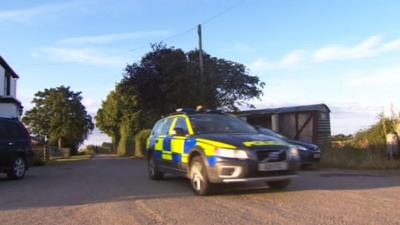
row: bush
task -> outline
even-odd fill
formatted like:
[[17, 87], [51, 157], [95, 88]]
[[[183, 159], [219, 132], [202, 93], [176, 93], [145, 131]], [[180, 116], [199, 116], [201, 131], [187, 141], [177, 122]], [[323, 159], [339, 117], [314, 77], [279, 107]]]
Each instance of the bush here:
[[32, 149], [34, 154], [33, 157], [33, 166], [41, 166], [45, 165], [45, 162], [43, 153], [43, 149], [41, 148], [34, 148]]
[[362, 149], [350, 145], [346, 145], [342, 147], [327, 147], [322, 150], [321, 166], [326, 167], [331, 167], [349, 169], [400, 169], [400, 160], [391, 160], [387, 159], [387, 158], [384, 146], [379, 147]]
[[99, 146], [93, 145], [87, 145], [84, 149], [83, 151], [80, 151], [80, 155], [84, 155], [87, 154], [89, 155], [97, 153], [96, 152], [96, 148]]
[[107, 152], [112, 153], [115, 151], [113, 150], [114, 148], [113, 144], [108, 142], [103, 142], [101, 146], [102, 148], [103, 149]]
[[135, 157], [141, 158], [141, 157], [145, 156], [146, 152], [146, 148], [147, 140], [150, 135], [151, 131], [150, 129], [146, 129], [141, 131], [135, 136]]

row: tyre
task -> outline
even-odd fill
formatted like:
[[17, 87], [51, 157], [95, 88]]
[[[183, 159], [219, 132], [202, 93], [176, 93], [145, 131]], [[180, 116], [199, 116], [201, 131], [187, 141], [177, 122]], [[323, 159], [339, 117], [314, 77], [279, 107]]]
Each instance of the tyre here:
[[202, 159], [200, 156], [195, 156], [192, 160], [190, 164], [190, 169], [189, 176], [191, 183], [192, 188], [195, 194], [198, 195], [207, 195], [212, 193], [213, 188], [213, 184], [209, 182], [207, 175], [206, 168]]
[[153, 154], [151, 154], [148, 159], [148, 172], [150, 179], [155, 180], [159, 180], [163, 178], [164, 174], [164, 173], [160, 171], [158, 166], [154, 158]]
[[267, 182], [268, 186], [272, 189], [279, 190], [284, 189], [290, 184], [290, 180], [281, 180], [279, 181], [271, 181]]
[[26, 168], [26, 163], [22, 156], [17, 156], [12, 162], [12, 166], [10, 170], [6, 172], [9, 179], [21, 179], [25, 176]]

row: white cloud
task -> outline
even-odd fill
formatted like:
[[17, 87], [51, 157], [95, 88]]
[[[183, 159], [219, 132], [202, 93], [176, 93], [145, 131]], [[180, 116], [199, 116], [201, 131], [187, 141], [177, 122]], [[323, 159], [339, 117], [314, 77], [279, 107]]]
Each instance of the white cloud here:
[[381, 48], [381, 51], [384, 52], [391, 51], [400, 50], [400, 39], [396, 39], [396, 40], [389, 42], [383, 44]]
[[287, 65], [290, 65], [298, 63], [302, 60], [304, 59], [304, 51], [302, 50], [295, 50], [291, 52], [290, 52], [283, 57], [280, 61], [280, 63]]
[[352, 47], [347, 47], [336, 45], [324, 47], [316, 50], [313, 55], [313, 59], [317, 62], [320, 62], [332, 60], [341, 60], [345, 59], [364, 58], [374, 56], [378, 53], [380, 49], [376, 48], [381, 44], [381, 36], [372, 36], [358, 44]]
[[268, 60], [264, 58], [259, 58], [252, 62], [249, 66], [252, 71], [259, 72], [270, 69], [273, 69], [286, 68], [292, 65], [294, 65], [304, 60], [305, 60], [305, 51], [303, 50], [295, 50], [290, 52], [283, 56], [280, 60], [274, 61]]
[[331, 61], [340, 60], [363, 59], [361, 58], [375, 57], [385, 53], [396, 51], [400, 51], [400, 38], [391, 41], [385, 42], [382, 41], [382, 37], [378, 35], [374, 35], [369, 37], [362, 41], [352, 46], [337, 45], [333, 44], [312, 50], [294, 50], [287, 53], [280, 59], [276, 60], [268, 60], [264, 57], [260, 57], [249, 64], [250, 69], [257, 72], [274, 69], [280, 69], [285, 68], [303, 63], [321, 63]]
[[46, 55], [50, 59], [61, 62], [75, 62], [85, 64], [97, 65], [120, 66], [122, 65], [127, 61], [122, 58], [114, 56], [108, 56], [97, 51], [93, 49], [85, 48], [60, 48], [48, 47], [40, 50], [39, 54], [41, 53]]
[[53, 3], [41, 5], [23, 9], [6, 10], [0, 11], [0, 22], [3, 21], [9, 21], [22, 23], [29, 22], [34, 19], [38, 17], [41, 17], [45, 15], [57, 13], [67, 9], [71, 7], [79, 5], [79, 3], [75, 1], [69, 1], [71, 2], [57, 3]]
[[93, 44], [106, 44], [118, 41], [131, 40], [135, 39], [148, 38], [161, 37], [172, 34], [171, 33], [171, 32], [167, 30], [155, 30], [151, 31], [142, 31], [122, 33], [107, 34], [101, 35], [91, 36], [87, 36], [73, 37], [64, 39], [57, 41], [58, 43], [65, 44], [74, 44], [78, 45]]

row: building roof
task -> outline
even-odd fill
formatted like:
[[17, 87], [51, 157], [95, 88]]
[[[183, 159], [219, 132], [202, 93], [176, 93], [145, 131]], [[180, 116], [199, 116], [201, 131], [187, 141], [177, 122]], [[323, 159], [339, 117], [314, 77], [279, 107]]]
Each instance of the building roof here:
[[0, 54], [0, 64], [11, 76], [15, 78], [19, 78], [19, 77], [16, 73], [2, 57]]
[[19, 101], [13, 97], [7, 97], [9, 96], [3, 97], [4, 96], [0, 97], [0, 103], [11, 103], [16, 104], [21, 110], [23, 107], [20, 101]]
[[293, 106], [289, 107], [271, 108], [252, 110], [242, 111], [237, 113], [237, 115], [244, 116], [253, 115], [274, 114], [288, 113], [295, 112], [317, 111], [322, 112], [330, 112], [330, 110], [328, 106], [324, 104], [312, 104], [314, 105], [309, 105]]

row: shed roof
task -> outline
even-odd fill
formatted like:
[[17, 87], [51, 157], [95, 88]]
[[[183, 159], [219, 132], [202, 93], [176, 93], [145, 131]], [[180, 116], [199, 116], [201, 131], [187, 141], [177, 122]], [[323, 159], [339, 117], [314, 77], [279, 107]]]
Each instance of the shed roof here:
[[19, 77], [16, 73], [11, 67], [4, 59], [5, 58], [2, 58], [1, 54], [0, 56], [0, 64], [8, 73], [9, 71], [9, 74], [15, 78], [19, 78]]
[[325, 104], [314, 104], [312, 105], [291, 106], [289, 107], [271, 108], [252, 110], [242, 111], [237, 113], [237, 115], [244, 116], [254, 115], [275, 114], [287, 113], [296, 112], [318, 111], [321, 112], [330, 112], [330, 111], [329, 107]]

